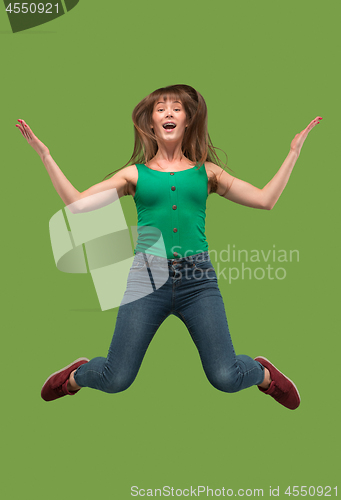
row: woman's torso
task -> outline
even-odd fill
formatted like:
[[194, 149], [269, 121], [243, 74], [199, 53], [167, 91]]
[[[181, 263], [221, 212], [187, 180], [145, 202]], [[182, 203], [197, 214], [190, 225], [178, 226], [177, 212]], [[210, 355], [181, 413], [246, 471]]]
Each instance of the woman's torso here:
[[138, 216], [138, 238], [135, 251], [139, 251], [167, 257], [168, 259], [191, 255], [208, 250], [205, 232], [206, 201], [209, 193], [208, 171], [203, 164], [200, 168], [191, 164], [185, 164], [182, 160], [180, 169], [175, 166], [166, 169], [152, 168], [152, 164], [140, 164], [133, 166], [136, 171], [136, 178], [131, 178], [131, 185]]

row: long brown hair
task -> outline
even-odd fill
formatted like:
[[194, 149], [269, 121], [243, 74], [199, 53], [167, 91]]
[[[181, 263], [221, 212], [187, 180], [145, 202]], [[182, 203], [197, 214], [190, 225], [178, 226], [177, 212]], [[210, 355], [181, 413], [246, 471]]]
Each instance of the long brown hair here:
[[[201, 166], [205, 161], [212, 162], [224, 167], [228, 166], [220, 160], [214, 149], [220, 149], [214, 147], [210, 138], [207, 127], [207, 108], [206, 103], [202, 95], [191, 86], [179, 84], [165, 87], [156, 90], [144, 98], [134, 109], [132, 115], [134, 126], [134, 149], [131, 157], [127, 163], [122, 167], [108, 174], [103, 180], [128, 165], [139, 163], [146, 163], [156, 156], [158, 147], [154, 132], [150, 127], [155, 103], [161, 98], [166, 99], [168, 97], [180, 100], [184, 107], [188, 121], [188, 125], [185, 131], [182, 144], [182, 151], [185, 157], [197, 165]], [[216, 177], [212, 184], [211, 192], [215, 191], [216, 187]], [[227, 156], [225, 152], [226, 160]]]

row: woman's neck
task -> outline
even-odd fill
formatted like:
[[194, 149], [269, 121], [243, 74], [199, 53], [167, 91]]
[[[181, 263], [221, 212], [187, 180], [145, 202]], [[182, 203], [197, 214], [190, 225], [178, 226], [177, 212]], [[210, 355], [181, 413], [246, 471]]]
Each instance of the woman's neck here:
[[158, 144], [158, 151], [153, 159], [160, 162], [172, 164], [173, 163], [178, 163], [186, 159], [182, 152], [181, 145], [177, 144], [178, 145], [166, 144], [168, 145], [162, 144]]

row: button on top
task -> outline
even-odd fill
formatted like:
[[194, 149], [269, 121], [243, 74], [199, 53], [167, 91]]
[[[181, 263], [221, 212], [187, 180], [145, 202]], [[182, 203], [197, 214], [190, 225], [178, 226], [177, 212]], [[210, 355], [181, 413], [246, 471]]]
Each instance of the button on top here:
[[174, 228], [173, 231], [175, 234], [177, 232], [177, 228]]
[[175, 186], [171, 186], [171, 190], [173, 191], [177, 188]]
[[170, 175], [174, 175], [174, 172], [170, 172]]
[[176, 207], [178, 206], [174, 205], [172, 206], [173, 210], [176, 210], [178, 208]]

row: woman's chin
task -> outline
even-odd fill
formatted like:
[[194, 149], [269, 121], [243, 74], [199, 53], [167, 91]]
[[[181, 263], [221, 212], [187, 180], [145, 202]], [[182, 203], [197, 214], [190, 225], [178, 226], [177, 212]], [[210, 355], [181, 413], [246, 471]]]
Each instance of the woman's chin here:
[[157, 138], [157, 140], [159, 140], [163, 141], [167, 143], [172, 142], [182, 142], [183, 138], [183, 134], [182, 136], [176, 133], [163, 133], [162, 136]]

